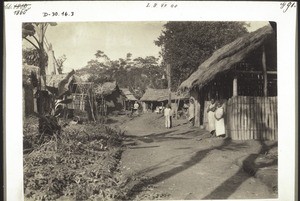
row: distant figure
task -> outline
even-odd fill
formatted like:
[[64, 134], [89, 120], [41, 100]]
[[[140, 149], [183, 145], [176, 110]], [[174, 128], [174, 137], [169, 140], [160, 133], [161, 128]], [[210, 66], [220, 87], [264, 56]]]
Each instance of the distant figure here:
[[208, 129], [211, 135], [214, 135], [215, 133], [215, 116], [216, 104], [214, 99], [212, 98], [209, 105], [207, 109], [208, 117]]
[[167, 104], [166, 108], [164, 109], [165, 123], [165, 127], [167, 128], [171, 128], [172, 125], [171, 122], [172, 124], [171, 120], [172, 114], [172, 110], [170, 104]]
[[219, 101], [215, 104], [217, 105], [215, 112], [215, 116], [216, 122], [215, 120], [216, 136], [219, 137], [225, 137], [225, 127], [224, 114], [224, 110], [223, 105], [221, 101]]
[[186, 101], [185, 101], [183, 106], [183, 110], [184, 118], [187, 118], [188, 113], [188, 109], [189, 107]]
[[155, 113], [158, 114], [160, 113], [160, 110], [158, 106], [156, 106]]
[[138, 114], [139, 104], [137, 102], [136, 100], [133, 106], [133, 113], [134, 113]]
[[188, 119], [190, 124], [192, 125], [190, 126], [194, 126], [195, 114], [195, 108], [194, 101], [191, 97], [189, 106], [188, 111], [189, 115], [189, 119]]

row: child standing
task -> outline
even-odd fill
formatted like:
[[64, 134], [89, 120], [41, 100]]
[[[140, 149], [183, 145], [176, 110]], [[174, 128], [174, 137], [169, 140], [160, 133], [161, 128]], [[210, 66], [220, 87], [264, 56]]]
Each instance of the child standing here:
[[172, 124], [171, 126], [172, 111], [170, 104], [167, 104], [166, 108], [164, 109], [165, 123], [165, 127], [167, 128], [171, 128]]

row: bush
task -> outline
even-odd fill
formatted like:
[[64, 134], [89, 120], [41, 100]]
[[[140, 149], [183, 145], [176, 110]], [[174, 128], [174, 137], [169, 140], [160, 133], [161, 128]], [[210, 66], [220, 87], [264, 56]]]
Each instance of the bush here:
[[23, 127], [26, 132], [26, 143], [35, 144], [34, 149], [31, 153], [24, 155], [24, 183], [25, 197], [37, 200], [54, 200], [63, 196], [75, 200], [97, 199], [102, 200], [116, 199], [121, 193], [118, 189], [118, 181], [115, 177], [114, 173], [117, 169], [119, 161], [121, 157], [122, 149], [121, 149], [123, 133], [95, 123], [81, 125], [73, 125], [65, 127], [59, 136], [54, 134], [52, 138], [42, 144], [38, 144], [31, 142], [29, 136], [34, 136], [28, 132], [33, 132], [29, 126]]

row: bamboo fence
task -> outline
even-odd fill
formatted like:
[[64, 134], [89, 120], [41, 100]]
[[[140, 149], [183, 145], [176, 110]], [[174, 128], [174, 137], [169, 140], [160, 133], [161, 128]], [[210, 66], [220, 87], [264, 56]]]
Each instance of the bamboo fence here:
[[[231, 139], [238, 140], [258, 139], [267, 140], [278, 140], [278, 132], [277, 125], [278, 127], [277, 104], [277, 97], [260, 97], [240, 96], [236, 96], [229, 99], [225, 105], [225, 119], [226, 133]], [[204, 106], [204, 110], [203, 123], [205, 128], [207, 128], [208, 123], [206, 110], [210, 101], [206, 101]]]
[[232, 139], [241, 140], [254, 139], [273, 140], [277, 140], [278, 131], [277, 126], [277, 97], [255, 97], [239, 96], [230, 98], [227, 103], [226, 117], [226, 129], [227, 133]]

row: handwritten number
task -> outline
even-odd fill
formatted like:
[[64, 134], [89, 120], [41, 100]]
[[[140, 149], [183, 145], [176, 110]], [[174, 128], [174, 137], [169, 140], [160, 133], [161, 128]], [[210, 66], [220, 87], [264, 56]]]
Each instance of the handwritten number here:
[[290, 8], [295, 8], [296, 7], [295, 2], [291, 2], [285, 3], [287, 2], [284, 2], [280, 3], [280, 9], [282, 9], [284, 13]]

